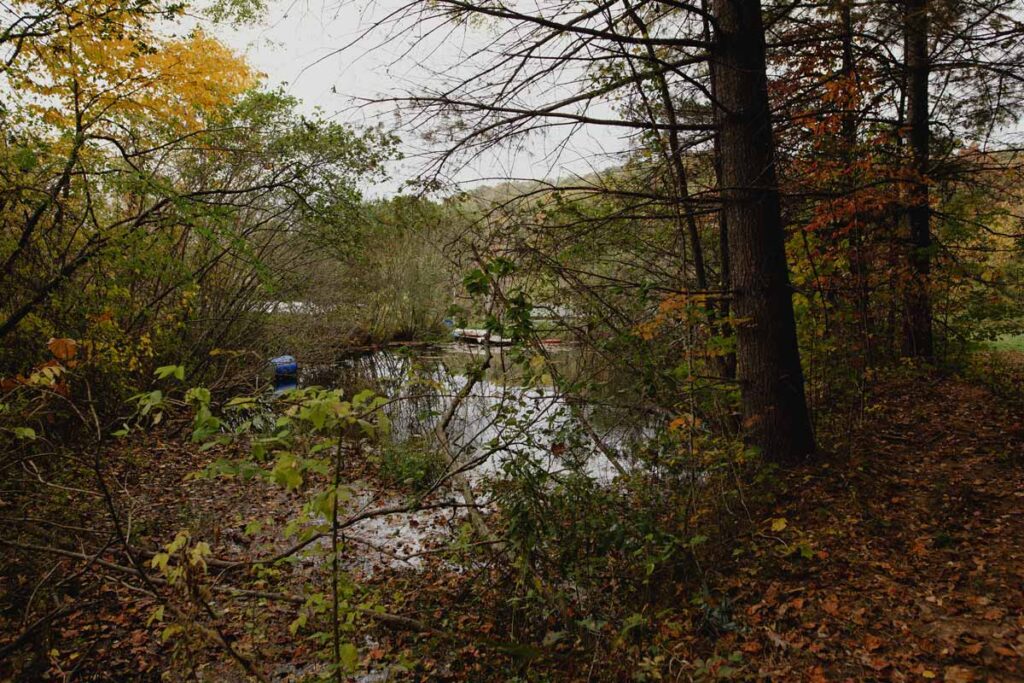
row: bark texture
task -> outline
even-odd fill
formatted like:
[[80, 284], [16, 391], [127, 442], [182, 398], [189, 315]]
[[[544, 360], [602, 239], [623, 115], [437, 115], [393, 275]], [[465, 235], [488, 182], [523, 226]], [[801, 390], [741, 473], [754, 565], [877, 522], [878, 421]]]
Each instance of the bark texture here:
[[815, 446], [805, 397], [787, 263], [774, 156], [774, 143], [769, 112], [765, 63], [765, 38], [759, 2], [748, 0], [715, 0], [712, 5], [716, 23], [716, 39], [712, 64], [718, 101], [723, 210], [728, 232], [728, 250], [734, 314], [739, 320], [736, 329], [738, 346], [737, 361], [747, 439], [773, 461], [787, 464], [801, 461], [814, 452]]
[[929, 291], [931, 247], [929, 192], [927, 181], [930, 154], [929, 107], [928, 0], [904, 0], [904, 18], [905, 56], [907, 79], [907, 115], [910, 169], [906, 198], [905, 220], [908, 240], [908, 277], [903, 292], [903, 351], [908, 357], [932, 358], [934, 354], [932, 324], [932, 312]]

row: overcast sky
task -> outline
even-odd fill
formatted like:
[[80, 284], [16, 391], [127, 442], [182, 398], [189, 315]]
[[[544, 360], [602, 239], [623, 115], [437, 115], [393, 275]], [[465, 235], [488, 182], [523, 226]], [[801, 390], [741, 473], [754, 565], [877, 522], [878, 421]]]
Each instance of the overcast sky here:
[[[256, 25], [234, 30], [218, 27], [217, 35], [249, 60], [254, 67], [265, 74], [268, 85], [284, 84], [287, 91], [303, 100], [306, 109], [317, 107], [336, 120], [358, 124], [383, 122], [394, 127], [394, 119], [381, 107], [358, 106], [360, 97], [369, 99], [412, 91], [431, 79], [431, 71], [443, 71], [457, 63], [462, 54], [485, 41], [484, 29], [466, 29], [439, 39], [429, 39], [408, 55], [409, 38], [401, 35], [388, 43], [386, 33], [380, 30], [360, 39], [361, 35], [399, 6], [405, 0], [378, 0], [374, 2], [345, 0], [328, 2], [271, 0], [266, 18]], [[623, 146], [616, 133], [597, 131], [579, 133], [564, 150], [561, 138], [532, 138], [527, 150], [507, 150], [491, 154], [456, 174], [455, 178], [464, 183], [504, 177], [536, 177], [553, 179], [571, 173], [583, 174], [610, 163], [601, 153], [619, 151]], [[394, 181], [370, 190], [373, 195], [393, 192], [402, 181], [417, 174], [423, 164], [416, 156], [424, 150], [424, 143], [413, 134], [401, 132], [407, 160], [391, 168]]]

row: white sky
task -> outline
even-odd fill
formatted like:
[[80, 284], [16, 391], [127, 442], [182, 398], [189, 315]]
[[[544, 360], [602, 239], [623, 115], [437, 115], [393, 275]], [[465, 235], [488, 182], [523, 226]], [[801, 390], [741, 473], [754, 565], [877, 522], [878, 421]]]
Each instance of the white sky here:
[[[352, 44], [375, 23], [403, 4], [406, 0], [331, 0], [271, 0], [265, 19], [256, 25], [239, 29], [216, 27], [218, 37], [246, 57], [253, 66], [265, 74], [268, 85], [285, 84], [287, 92], [300, 98], [308, 110], [317, 107], [334, 120], [356, 124], [385, 123], [394, 127], [396, 119], [380, 106], [371, 109], [357, 104], [359, 99], [400, 95], [430, 81], [432, 71], [444, 71], [458, 62], [464, 51], [480, 45], [486, 36], [479, 27], [425, 41], [413, 53], [403, 54], [410, 44], [408, 35], [382, 45], [386, 36], [381, 30], [339, 53], [338, 48]], [[528, 150], [508, 150], [489, 154], [455, 176], [457, 181], [468, 184], [483, 178], [492, 183], [503, 177], [531, 177], [552, 179], [572, 173], [586, 173], [611, 162], [594, 156], [623, 150], [618, 132], [591, 130], [579, 132], [564, 150], [561, 138], [531, 138]], [[407, 159], [391, 168], [393, 181], [369, 190], [370, 195], [394, 192], [402, 181], [417, 174], [423, 163], [416, 155], [424, 150], [424, 143], [413, 134], [399, 129]]]

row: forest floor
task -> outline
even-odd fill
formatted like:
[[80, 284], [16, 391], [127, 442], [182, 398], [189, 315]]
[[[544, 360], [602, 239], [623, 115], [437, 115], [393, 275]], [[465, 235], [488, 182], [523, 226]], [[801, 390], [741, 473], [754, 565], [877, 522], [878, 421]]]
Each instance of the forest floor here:
[[[753, 531], [748, 539], [756, 550], [718, 573], [718, 588], [727, 598], [739, 628], [714, 643], [717, 652], [740, 651], [744, 672], [777, 680], [883, 680], [1024, 681], [1024, 414], [1020, 403], [1001, 399], [987, 389], [961, 379], [934, 376], [884, 382], [873, 390], [863, 426], [841, 444], [842, 454], [785, 474], [784, 489], [764, 527]], [[700, 649], [700, 643], [689, 643], [679, 654]]]
[[[641, 668], [662, 670], [662, 680], [765, 679], [778, 681], [869, 680], [1024, 681], [1024, 416], [1020, 401], [1001, 398], [979, 384], [952, 376], [916, 375], [881, 381], [871, 390], [862, 427], [833, 440], [830, 455], [778, 477], [773, 503], [751, 504], [751, 525], [735, 540], [736, 556], [705, 576], [716, 613], [726, 615], [717, 628], [676, 628], [668, 623], [696, 623], [682, 592], [675, 612], [645, 635], [647, 641], [596, 666], [575, 654], [540, 656], [521, 674], [525, 680], [629, 680]], [[225, 681], [245, 679], [224, 655], [201, 643], [186, 656], [174, 642], [161, 643], [161, 624], [148, 622], [157, 605], [115, 572], [91, 584], [79, 576], [83, 563], [65, 555], [60, 569], [82, 585], [78, 601], [62, 609], [38, 647], [31, 680], [92, 680], [158, 680], [171, 666], [182, 667], [171, 678]], [[193, 527], [211, 533], [215, 556], [238, 556], [258, 549], [261, 555], [283, 547], [269, 528], [284, 524], [300, 503], [297, 496], [265, 484], [198, 480], [189, 476], [213, 456], [178, 441], [151, 436], [131, 446], [136, 458], [145, 457], [146, 467], [125, 460], [109, 473], [118, 491], [129, 495], [137, 535], [167, 543], [178, 528]], [[444, 639], [362, 621], [357, 638], [363, 666], [371, 669], [400, 653], [411, 665], [413, 679], [426, 680], [505, 680], [501, 671], [512, 659], [473, 640], [491, 628], [491, 618], [457, 602], [473, 581], [486, 579], [433, 564], [392, 581], [388, 561], [378, 556], [373, 565], [359, 569], [391, 608], [455, 635]], [[230, 601], [221, 612], [231, 640], [241, 650], [259, 652], [262, 666], [276, 680], [293, 680], [316, 671], [314, 646], [287, 633], [297, 605], [253, 599]], [[298, 572], [272, 586], [301, 596], [308, 575]], [[0, 653], [24, 627], [0, 620]], [[244, 533], [245, 519], [266, 519], [264, 531]], [[450, 531], [458, 522], [437, 514], [433, 523]], [[89, 528], [90, 521], [69, 514], [64, 523]], [[450, 613], [414, 611], [430, 604], [450, 607]], [[259, 590], [264, 583], [247, 581], [236, 585]], [[418, 537], [415, 548], [430, 544]]]

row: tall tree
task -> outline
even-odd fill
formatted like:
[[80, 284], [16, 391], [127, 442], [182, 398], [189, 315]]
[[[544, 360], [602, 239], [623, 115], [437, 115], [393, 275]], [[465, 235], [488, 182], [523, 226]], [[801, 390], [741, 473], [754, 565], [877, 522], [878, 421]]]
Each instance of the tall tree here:
[[932, 313], [929, 293], [931, 236], [928, 180], [930, 148], [929, 119], [929, 89], [928, 84], [930, 68], [928, 46], [929, 0], [906, 0], [904, 7], [904, 55], [906, 71], [907, 134], [910, 159], [906, 192], [906, 205], [904, 217], [908, 242], [908, 278], [903, 294], [903, 352], [909, 356], [928, 358], [933, 357]]
[[[684, 183], [687, 169], [683, 159], [697, 158], [720, 130], [723, 213], [728, 234], [729, 292], [736, 302], [730, 313], [743, 323], [737, 334], [740, 388], [749, 441], [778, 462], [797, 462], [815, 450], [798, 349], [791, 288], [788, 276], [768, 98], [765, 58], [766, 40], [759, 2], [715, 2], [709, 11], [696, 4], [660, 2], [607, 2], [594, 7], [561, 0], [525, 5], [514, 3], [470, 3], [450, 1], [408, 3], [417, 28], [437, 18], [467, 24], [471, 19], [503, 23], [495, 39], [451, 71], [447, 84], [400, 100], [443, 125], [450, 138], [438, 157], [438, 166], [536, 131], [591, 127], [641, 133], [640, 139], [654, 139], [661, 149], [671, 197], [653, 196], [662, 190], [654, 183], [631, 196], [657, 207], [682, 202], [709, 202], [709, 193], [696, 197]], [[694, 283], [684, 283], [682, 298], [705, 292], [710, 280], [698, 266]], [[641, 107], [612, 108], [622, 116], [606, 116], [608, 103], [621, 103], [630, 92], [639, 93]], [[703, 255], [696, 222], [684, 221], [695, 256]], [[708, 63], [712, 65], [715, 94], [711, 94]], [[713, 22], [713, 41], [704, 31]], [[637, 283], [646, 293], [650, 283]]]
[[795, 463], [813, 453], [815, 446], [806, 401], [784, 245], [785, 241], [775, 167], [774, 146], [768, 99], [765, 59], [765, 36], [760, 3], [740, 0], [715, 0], [712, 6], [717, 29], [712, 66], [716, 86], [723, 209], [729, 233], [729, 260], [734, 314], [740, 321], [736, 327], [738, 376], [741, 386], [744, 420], [750, 442], [761, 448], [771, 460]]

